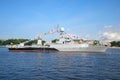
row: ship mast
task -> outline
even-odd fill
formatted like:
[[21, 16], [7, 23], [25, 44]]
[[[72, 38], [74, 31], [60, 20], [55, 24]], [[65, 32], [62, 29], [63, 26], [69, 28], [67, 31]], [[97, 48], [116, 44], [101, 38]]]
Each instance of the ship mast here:
[[60, 37], [63, 38], [64, 38], [64, 28], [62, 26], [60, 29]]

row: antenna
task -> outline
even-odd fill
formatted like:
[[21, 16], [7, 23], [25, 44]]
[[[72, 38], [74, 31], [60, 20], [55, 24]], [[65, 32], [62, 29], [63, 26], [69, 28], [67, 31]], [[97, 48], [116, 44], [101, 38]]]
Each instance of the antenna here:
[[59, 24], [57, 24], [57, 32], [59, 32]]

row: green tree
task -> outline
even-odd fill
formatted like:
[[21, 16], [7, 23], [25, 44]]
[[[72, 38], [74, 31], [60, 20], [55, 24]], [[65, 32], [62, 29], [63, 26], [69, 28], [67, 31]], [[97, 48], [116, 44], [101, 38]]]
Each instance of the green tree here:
[[37, 40], [33, 40], [33, 44], [37, 44]]
[[117, 42], [118, 47], [120, 47], [120, 41]]
[[52, 43], [56, 43], [54, 42], [58, 41], [58, 39], [54, 39], [53, 41], [52, 39]]
[[47, 42], [43, 40], [42, 42], [42, 46], [43, 45]]
[[0, 45], [2, 45], [3, 41], [4, 40], [0, 40]]
[[100, 44], [99, 43], [99, 41], [98, 40], [94, 40], [94, 45]]
[[111, 44], [111, 46], [117, 46], [117, 42], [116, 41], [112, 41]]

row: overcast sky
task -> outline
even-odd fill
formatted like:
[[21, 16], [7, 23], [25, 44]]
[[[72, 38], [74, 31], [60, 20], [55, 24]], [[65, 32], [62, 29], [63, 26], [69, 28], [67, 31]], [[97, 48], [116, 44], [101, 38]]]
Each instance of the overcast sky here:
[[34, 38], [36, 35], [47, 32], [58, 25], [59, 23], [59, 27], [64, 27], [66, 31], [70, 33], [77, 34], [82, 37], [84, 37], [90, 39], [99, 39], [101, 35], [103, 37], [101, 38], [108, 39], [113, 40], [113, 39], [117, 40], [120, 39], [120, 0], [0, 0], [0, 39], [17, 38]]

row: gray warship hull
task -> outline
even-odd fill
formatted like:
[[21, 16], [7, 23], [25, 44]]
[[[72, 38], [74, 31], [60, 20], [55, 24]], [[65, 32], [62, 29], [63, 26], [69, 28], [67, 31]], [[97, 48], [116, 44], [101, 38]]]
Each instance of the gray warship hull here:
[[53, 45], [50, 47], [17, 47], [13, 48], [15, 47], [8, 48], [10, 52], [11, 51], [25, 52], [102, 52], [102, 53], [106, 51], [107, 47], [103, 46], [93, 46], [83, 47], [70, 45], [65, 46], [67, 45]]

